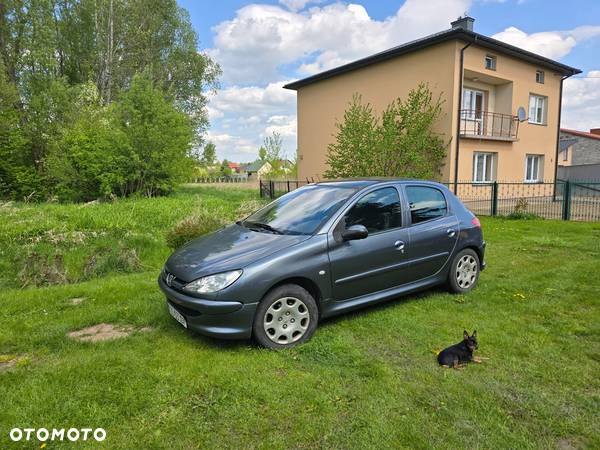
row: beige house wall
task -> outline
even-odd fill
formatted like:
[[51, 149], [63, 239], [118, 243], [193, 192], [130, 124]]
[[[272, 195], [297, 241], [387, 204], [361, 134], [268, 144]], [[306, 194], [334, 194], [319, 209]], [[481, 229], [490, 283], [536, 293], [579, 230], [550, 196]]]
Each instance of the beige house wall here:
[[[547, 97], [547, 119], [544, 125], [533, 124], [526, 121], [519, 124], [518, 140], [514, 142], [505, 142], [482, 139], [461, 138], [458, 180], [473, 180], [473, 153], [478, 151], [497, 153], [497, 166], [496, 179], [503, 181], [525, 181], [525, 163], [527, 154], [543, 155], [544, 164], [542, 178], [553, 181], [556, 155], [559, 97], [561, 74], [503, 54], [494, 54], [482, 48], [471, 46], [465, 51], [464, 66], [465, 70], [512, 81], [512, 84], [502, 85], [502, 89], [512, 88], [512, 109], [507, 111], [507, 102], [501, 105], [496, 102], [494, 109], [498, 112], [516, 115], [519, 107], [524, 107], [527, 115], [529, 114], [529, 94], [541, 95]], [[496, 57], [496, 71], [485, 69], [485, 58], [488, 54]], [[536, 72], [539, 68], [545, 72], [544, 84], [536, 83]], [[465, 80], [464, 84], [469, 85], [473, 81]], [[496, 97], [500, 88], [496, 86]]]
[[[441, 133], [448, 139], [452, 136], [455, 105], [454, 87], [456, 42], [448, 42], [432, 47], [365, 67], [302, 87], [297, 92], [298, 136], [298, 179], [320, 179], [326, 168], [327, 145], [335, 140], [336, 122], [343, 119], [344, 113], [355, 92], [362, 95], [362, 100], [371, 104], [378, 113], [384, 110], [387, 105], [398, 97], [405, 98], [409, 91], [423, 81], [427, 81], [431, 90], [437, 95], [441, 93], [445, 102], [443, 106], [444, 115], [437, 125], [435, 131]], [[443, 170], [442, 179], [447, 179], [450, 173], [450, 166], [447, 162]]]
[[[380, 113], [396, 97], [405, 98], [409, 91], [423, 81], [428, 82], [434, 94], [442, 93], [444, 114], [434, 130], [444, 135], [450, 143], [440, 180], [454, 180], [455, 149], [456, 145], [457, 109], [463, 93], [459, 92], [460, 66], [460, 49], [466, 44], [459, 41], [449, 41], [374, 64], [301, 87], [297, 92], [298, 134], [298, 174], [300, 179], [322, 179], [326, 166], [327, 145], [335, 140], [336, 122], [341, 120], [354, 93], [358, 93]], [[560, 79], [562, 75], [507, 55], [491, 53], [472, 44], [464, 53], [465, 78], [462, 87], [473, 87], [487, 92], [486, 110], [516, 115], [520, 105], [529, 114], [529, 93], [547, 96], [547, 122], [543, 125], [532, 124], [527, 121], [519, 124], [518, 141], [510, 142], [483, 139], [461, 138], [460, 146], [458, 180], [473, 180], [473, 154], [480, 151], [496, 153], [496, 180], [524, 181], [526, 154], [544, 155], [543, 179], [550, 180], [554, 178]], [[485, 54], [496, 56], [496, 71], [485, 69]], [[537, 68], [545, 71], [545, 84], [535, 82]]]

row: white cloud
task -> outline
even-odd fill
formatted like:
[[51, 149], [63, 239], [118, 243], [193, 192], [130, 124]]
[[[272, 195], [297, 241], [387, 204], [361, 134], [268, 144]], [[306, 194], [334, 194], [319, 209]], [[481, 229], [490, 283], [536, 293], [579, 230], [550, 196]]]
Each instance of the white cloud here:
[[583, 26], [567, 31], [554, 31], [540, 32], [529, 34], [515, 27], [511, 27], [507, 28], [503, 31], [491, 37], [552, 59], [559, 59], [569, 53], [580, 42], [600, 35], [600, 26]]
[[586, 78], [570, 78], [564, 81], [563, 100], [563, 112], [561, 120], [561, 126], [578, 130], [587, 131], [591, 128], [595, 128], [600, 127], [600, 70], [596, 70], [587, 72]]
[[207, 138], [215, 143], [217, 150], [218, 157], [242, 162], [254, 160], [258, 154], [258, 150], [264, 138], [274, 132], [281, 134], [286, 154], [289, 158], [295, 152], [296, 144], [296, 97], [295, 92], [283, 89], [284, 81], [276, 83], [269, 83], [266, 87], [250, 86], [245, 87], [233, 86], [219, 91], [210, 98], [209, 112], [215, 119], [212, 123], [212, 131]]
[[471, 0], [406, 0], [396, 14], [381, 21], [372, 19], [362, 5], [354, 4], [334, 3], [320, 7], [316, 6], [299, 13], [274, 5], [252, 4], [238, 10], [235, 17], [214, 27], [215, 47], [207, 52], [222, 65], [224, 81], [235, 84], [261, 84], [279, 78], [279, 67], [289, 64], [294, 65], [304, 59], [301, 73], [312, 73], [374, 53], [422, 36], [448, 28], [449, 23], [470, 7]]
[[279, 0], [279, 3], [285, 6], [289, 9], [293, 11], [298, 11], [303, 9], [310, 3], [321, 3], [322, 0]]

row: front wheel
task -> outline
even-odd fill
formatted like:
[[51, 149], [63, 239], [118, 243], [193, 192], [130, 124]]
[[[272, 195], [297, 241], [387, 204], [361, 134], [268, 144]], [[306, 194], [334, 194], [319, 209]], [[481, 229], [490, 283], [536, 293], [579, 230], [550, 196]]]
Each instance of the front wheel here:
[[471, 249], [464, 249], [457, 254], [453, 259], [448, 277], [448, 284], [451, 291], [455, 293], [465, 293], [471, 291], [476, 285], [478, 281], [480, 269], [480, 265], [479, 258], [476, 252]]
[[287, 284], [278, 287], [269, 292], [260, 303], [257, 309], [253, 327], [253, 335], [257, 342], [262, 346], [273, 349], [279, 349], [290, 348], [308, 340], [315, 332], [318, 321], [318, 308], [315, 300], [310, 293], [300, 286], [293, 284]]

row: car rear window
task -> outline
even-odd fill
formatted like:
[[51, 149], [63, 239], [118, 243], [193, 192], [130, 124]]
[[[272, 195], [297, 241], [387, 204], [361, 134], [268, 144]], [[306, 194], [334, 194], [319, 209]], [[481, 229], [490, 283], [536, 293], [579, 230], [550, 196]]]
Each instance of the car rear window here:
[[446, 200], [442, 192], [438, 189], [426, 186], [407, 186], [406, 189], [407, 198], [409, 203], [412, 223], [414, 224], [430, 220], [447, 215], [447, 207]]

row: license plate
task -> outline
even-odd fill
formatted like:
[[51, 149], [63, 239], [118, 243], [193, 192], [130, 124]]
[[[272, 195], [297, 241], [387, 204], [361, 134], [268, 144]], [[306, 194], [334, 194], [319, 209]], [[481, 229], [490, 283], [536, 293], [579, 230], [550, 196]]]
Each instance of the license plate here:
[[168, 308], [170, 315], [182, 325], [186, 328], [187, 328], [187, 322], [184, 316], [175, 309], [172, 305], [168, 304]]

